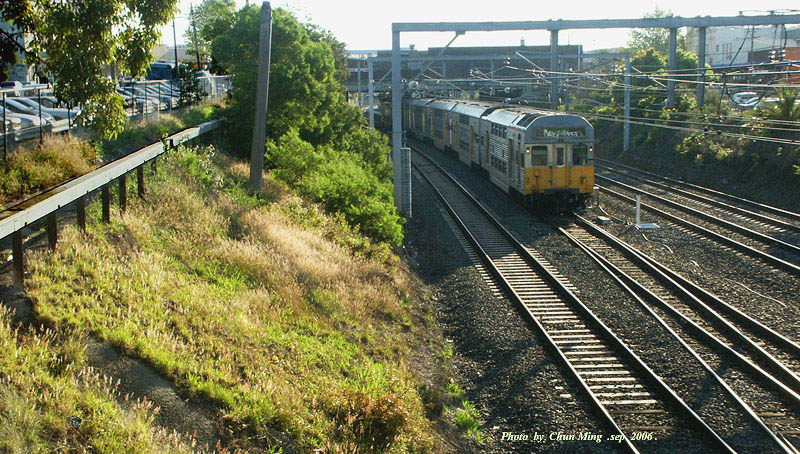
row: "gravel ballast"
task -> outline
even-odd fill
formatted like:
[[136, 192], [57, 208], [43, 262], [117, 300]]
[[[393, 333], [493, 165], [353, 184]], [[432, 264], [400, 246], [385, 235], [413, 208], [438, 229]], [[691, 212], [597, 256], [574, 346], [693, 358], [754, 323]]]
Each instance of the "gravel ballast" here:
[[[690, 355], [679, 348], [675, 340], [649, 316], [645, 315], [637, 305], [612, 281], [603, 275], [599, 268], [562, 236], [554, 232], [550, 226], [539, 221], [517, 204], [509, 201], [503, 193], [452, 158], [423, 147], [428, 153], [453, 174], [526, 244], [540, 252], [579, 289], [581, 299], [608, 325], [623, 339], [630, 340], [629, 346], [720, 434], [735, 448], [745, 452], [770, 452], [771, 444], [736, 408], [731, 399], [719, 393], [719, 387]], [[665, 442], [655, 451], [668, 452], [704, 452], [696, 447], [697, 440], [679, 440], [675, 438], [668, 447]], [[414, 195], [420, 189], [417, 184]]]
[[413, 181], [413, 217], [406, 225], [406, 240], [404, 245], [422, 279], [436, 291], [435, 316], [453, 345], [453, 357], [458, 385], [465, 390], [465, 398], [474, 403], [481, 415], [481, 432], [491, 438], [483, 444], [474, 443], [476, 452], [497, 453], [537, 452], [558, 453], [596, 453], [619, 452], [610, 442], [597, 443], [588, 441], [569, 442], [548, 440], [544, 442], [502, 440], [504, 432], [532, 437], [537, 434], [589, 432], [595, 434], [608, 433], [591, 411], [589, 405], [576, 395], [579, 391], [565, 379], [566, 373], [516, 311], [508, 299], [495, 297], [460, 246], [456, 234], [460, 234], [447, 221], [438, 199], [422, 180], [415, 177]]

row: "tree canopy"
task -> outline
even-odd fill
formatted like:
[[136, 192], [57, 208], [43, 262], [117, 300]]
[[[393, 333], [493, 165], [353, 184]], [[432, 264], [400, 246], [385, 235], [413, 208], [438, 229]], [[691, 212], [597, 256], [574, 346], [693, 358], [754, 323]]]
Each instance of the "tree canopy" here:
[[[629, 32], [629, 36], [628, 47], [635, 51], [647, 50], [651, 47], [663, 55], [668, 55], [669, 49], [669, 30], [664, 28], [648, 28], [644, 29], [634, 29]], [[644, 15], [644, 18], [669, 18], [674, 17], [672, 11], [665, 11], [656, 6], [653, 11]], [[678, 41], [678, 46], [682, 48], [685, 47], [685, 37], [679, 32], [677, 37]]]
[[228, 32], [236, 18], [236, 5], [234, 0], [203, 0], [201, 4], [194, 8], [194, 12], [191, 18], [197, 31], [197, 45], [195, 45], [195, 37], [193, 28], [189, 27], [185, 34], [188, 54], [194, 55], [197, 49], [202, 57], [209, 56], [213, 56], [212, 52], [211, 45], [215, 38]]
[[5, 30], [0, 28], [0, 81], [4, 81], [8, 79], [8, 68], [17, 63], [17, 54], [25, 51], [24, 46], [20, 42], [25, 33], [32, 31], [33, 27], [33, 8], [30, 0], [0, 0], [0, 17], [6, 22], [13, 26], [13, 29]]
[[[120, 131], [126, 119], [122, 98], [116, 93], [116, 81], [109, 77], [109, 68], [115, 68], [121, 72], [135, 76], [141, 76], [153, 59], [151, 50], [159, 38], [159, 27], [167, 23], [175, 14], [177, 0], [84, 0], [67, 2], [58, 0], [1, 0], [3, 18], [32, 36], [30, 47], [24, 50], [29, 57], [38, 55], [47, 56], [42, 62], [48, 73], [54, 74], [54, 90], [57, 97], [73, 105], [79, 105], [83, 108], [82, 121], [103, 137], [112, 137]], [[4, 65], [13, 64], [15, 59], [10, 42], [16, 38], [4, 32], [0, 41], [0, 51]]]

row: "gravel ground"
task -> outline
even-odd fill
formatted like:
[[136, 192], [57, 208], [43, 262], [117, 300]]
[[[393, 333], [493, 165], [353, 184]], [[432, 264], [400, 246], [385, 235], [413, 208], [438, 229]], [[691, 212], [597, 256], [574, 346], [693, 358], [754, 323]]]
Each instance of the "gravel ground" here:
[[[694, 224], [729, 238], [740, 243], [768, 254], [794, 265], [800, 265], [800, 255], [777, 245], [769, 244], [734, 231], [728, 228], [706, 220], [694, 214], [685, 213], [675, 208], [670, 207], [660, 201], [647, 197], [642, 198], [643, 203], [684, 219]], [[604, 186], [615, 192], [633, 199], [638, 195], [629, 189], [616, 185], [604, 183]], [[604, 194], [603, 197], [617, 197], [610, 194]], [[650, 211], [645, 209], [644, 212], [650, 214]], [[657, 213], [651, 215], [658, 217]]]
[[[617, 452], [615, 445], [610, 443], [548, 441], [541, 443], [502, 440], [503, 432], [522, 435], [548, 434], [552, 432], [577, 433], [583, 431], [599, 434], [607, 432], [592, 413], [589, 406], [565, 378], [567, 372], [555, 363], [552, 355], [507, 299], [494, 296], [459, 245], [454, 229], [448, 222], [437, 198], [423, 181], [414, 177], [413, 217], [406, 225], [406, 248], [417, 264], [415, 268], [425, 282], [436, 290], [436, 318], [453, 344], [453, 359], [458, 377], [456, 381], [465, 391], [465, 398], [474, 403], [481, 414], [481, 432], [491, 438], [488, 442], [476, 446], [476, 452], [495, 453], [598, 453]], [[571, 397], [560, 397], [568, 393]]]
[[[676, 341], [666, 335], [665, 331], [651, 318], [643, 314], [633, 302], [584, 255], [567, 242], [566, 238], [554, 233], [547, 225], [538, 222], [520, 206], [509, 202], [503, 193], [487, 183], [454, 159], [438, 154], [432, 155], [475, 194], [525, 243], [539, 251], [567, 277], [579, 289], [581, 299], [608, 325], [623, 339], [630, 340], [629, 346], [722, 436], [735, 448], [743, 452], [770, 452], [770, 444], [753, 425], [748, 422], [736, 408], [730, 398], [720, 395], [718, 385], [706, 374], [689, 354], [678, 349]], [[689, 435], [660, 442], [648, 447], [648, 452], [708, 452], [708, 446], [702, 447], [693, 446], [700, 438]]]
[[[625, 221], [625, 223], [615, 222], [605, 228], [613, 234], [736, 307], [759, 321], [794, 340], [800, 340], [800, 278], [746, 255], [730, 249], [651, 214], [644, 214], [643, 222], [656, 222], [662, 229], [643, 234], [633, 229], [634, 211], [631, 205], [604, 194], [601, 200], [602, 208], [610, 215]], [[591, 218], [604, 213], [591, 209], [586, 216]]]
[[[800, 244], [800, 233], [789, 230], [782, 230], [775, 226], [744, 215], [715, 206], [710, 203], [698, 201], [673, 191], [668, 191], [650, 184], [632, 178], [626, 173], [618, 173], [614, 171], [600, 170], [598, 174], [614, 179], [629, 185], [701, 211], [733, 223], [739, 224], [752, 230], [757, 231], [792, 244]], [[797, 224], [797, 221], [789, 220], [767, 213], [766, 216], [782, 220], [791, 224]], [[748, 208], [744, 208], [750, 211], [757, 211]]]

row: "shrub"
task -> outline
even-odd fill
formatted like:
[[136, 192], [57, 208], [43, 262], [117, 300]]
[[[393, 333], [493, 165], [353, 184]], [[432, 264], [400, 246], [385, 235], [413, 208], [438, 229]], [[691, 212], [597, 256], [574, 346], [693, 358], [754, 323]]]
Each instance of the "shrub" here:
[[322, 160], [312, 145], [304, 141], [299, 136], [297, 129], [292, 129], [275, 142], [271, 141], [267, 144], [266, 161], [268, 166], [273, 169], [273, 175], [277, 178], [285, 182], [292, 184], [299, 182], [302, 177], [310, 171], [316, 169], [319, 164]]
[[393, 394], [386, 394], [378, 398], [374, 398], [362, 392], [354, 392], [344, 391], [334, 411], [334, 418], [339, 436], [345, 440], [353, 440], [356, 452], [382, 452], [389, 448], [397, 438], [408, 417], [399, 397]]
[[98, 156], [93, 147], [88, 143], [79, 141], [75, 136], [64, 135], [47, 135], [44, 140], [43, 144], [28, 145], [24, 146], [17, 152], [11, 155], [8, 160], [0, 162], [0, 204], [4, 204], [10, 201], [52, 186], [90, 171], [98, 164]]
[[301, 190], [314, 199], [323, 203], [329, 211], [341, 212], [350, 224], [356, 226], [365, 234], [379, 241], [397, 245], [402, 241], [402, 222], [395, 210], [391, 183], [387, 181], [379, 181], [376, 176], [360, 165], [357, 157], [351, 154], [340, 153], [335, 155], [328, 154], [332, 159], [323, 160], [317, 171], [304, 176], [300, 184]]

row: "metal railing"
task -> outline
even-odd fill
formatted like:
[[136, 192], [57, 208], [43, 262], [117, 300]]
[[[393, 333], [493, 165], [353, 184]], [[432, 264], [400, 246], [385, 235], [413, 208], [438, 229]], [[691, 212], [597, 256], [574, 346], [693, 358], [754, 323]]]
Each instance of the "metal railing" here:
[[[74, 131], [76, 127], [75, 119], [82, 111], [78, 108], [61, 102], [53, 96], [52, 86], [45, 84], [27, 85], [20, 88], [0, 89], [2, 118], [1, 142], [3, 147], [3, 159], [7, 157], [18, 143], [37, 139], [42, 142], [46, 134], [54, 134]], [[125, 102], [125, 110], [131, 121], [145, 121], [166, 111], [171, 112], [179, 107], [181, 89], [179, 80], [155, 80], [133, 81], [119, 81], [118, 92]], [[207, 76], [198, 78], [205, 99], [217, 99], [224, 96], [232, 88], [230, 76]]]
[[24, 254], [23, 229], [45, 218], [50, 248], [55, 248], [57, 243], [57, 211], [74, 203], [78, 227], [85, 231], [86, 225], [86, 208], [88, 196], [99, 189], [101, 193], [102, 213], [102, 222], [110, 222], [111, 185], [114, 180], [118, 181], [120, 210], [125, 211], [127, 203], [127, 174], [136, 170], [138, 195], [143, 196], [145, 191], [144, 176], [144, 167], [147, 162], [151, 162], [154, 170], [157, 157], [175, 147], [218, 128], [223, 120], [215, 120], [181, 131], [147, 147], [104, 165], [98, 169], [39, 193], [11, 206], [0, 212], [0, 242], [11, 235], [12, 251], [12, 260], [15, 273], [15, 284], [24, 285]]

